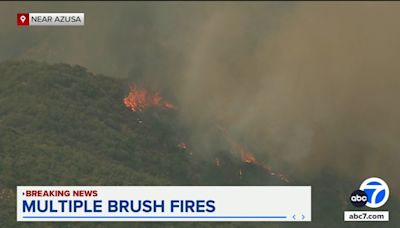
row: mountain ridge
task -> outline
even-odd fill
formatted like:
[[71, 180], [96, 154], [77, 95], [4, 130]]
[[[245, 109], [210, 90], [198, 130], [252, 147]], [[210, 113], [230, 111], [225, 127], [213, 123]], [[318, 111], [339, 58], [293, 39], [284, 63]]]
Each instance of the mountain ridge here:
[[[4, 209], [0, 211], [0, 227], [15, 227], [28, 226], [28, 223], [15, 223], [15, 186], [45, 185], [222, 185], [310, 185], [295, 180], [288, 184], [273, 176], [262, 167], [242, 160], [224, 148], [229, 148], [229, 143], [213, 152], [213, 157], [199, 155], [200, 151], [189, 140], [190, 130], [179, 122], [177, 111], [151, 108], [143, 112], [134, 112], [123, 105], [123, 98], [128, 95], [129, 81], [90, 73], [85, 67], [30, 61], [9, 61], [0, 63], [0, 203]], [[315, 189], [313, 193], [313, 214], [319, 216], [311, 227], [321, 227], [354, 226], [341, 222], [343, 210], [348, 209], [346, 192], [351, 193], [354, 184], [349, 180], [343, 180], [328, 171], [315, 179]], [[54, 227], [63, 226], [91, 227], [104, 226], [136, 226], [141, 227], [143, 223], [68, 223], [29, 223], [29, 225]], [[167, 223], [168, 226], [185, 226], [189, 225], [207, 227], [215, 226], [228, 227], [259, 226], [259, 223]], [[210, 130], [217, 142], [227, 143], [225, 138], [218, 129]], [[336, 190], [330, 188], [330, 183], [342, 181]], [[151, 226], [162, 227], [167, 224], [153, 223], [145, 223]], [[285, 227], [285, 224], [269, 224], [274, 227]], [[328, 195], [332, 198], [332, 202], [322, 200]], [[343, 190], [343, 195], [337, 194]]]

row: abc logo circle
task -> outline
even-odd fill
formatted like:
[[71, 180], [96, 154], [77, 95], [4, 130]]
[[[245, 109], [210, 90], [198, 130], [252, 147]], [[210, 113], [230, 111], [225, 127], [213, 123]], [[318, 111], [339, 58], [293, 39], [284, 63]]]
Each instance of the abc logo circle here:
[[356, 207], [363, 207], [368, 201], [368, 197], [366, 193], [364, 191], [360, 190], [357, 190], [353, 192], [350, 197], [350, 202]]
[[367, 196], [368, 202], [367, 200], [366, 206], [372, 208], [377, 208], [383, 206], [387, 201], [389, 197], [389, 188], [385, 181], [381, 179], [376, 177], [372, 177], [365, 180], [361, 185], [359, 189], [365, 192]]

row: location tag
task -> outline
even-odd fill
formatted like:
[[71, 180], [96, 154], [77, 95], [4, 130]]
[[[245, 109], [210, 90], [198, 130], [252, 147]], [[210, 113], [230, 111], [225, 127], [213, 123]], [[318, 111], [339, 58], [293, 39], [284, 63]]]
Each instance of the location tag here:
[[20, 26], [28, 26], [30, 25], [29, 14], [30, 13], [18, 13], [17, 16], [17, 25]]

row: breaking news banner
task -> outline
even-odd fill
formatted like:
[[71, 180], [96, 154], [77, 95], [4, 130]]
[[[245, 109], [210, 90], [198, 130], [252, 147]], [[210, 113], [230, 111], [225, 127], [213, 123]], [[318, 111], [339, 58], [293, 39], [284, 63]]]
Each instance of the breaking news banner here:
[[105, 221], [220, 221], [278, 221], [307, 222], [311, 221], [311, 186], [199, 186], [17, 186], [17, 221]]
[[20, 26], [84, 26], [84, 13], [17, 13], [17, 25]]

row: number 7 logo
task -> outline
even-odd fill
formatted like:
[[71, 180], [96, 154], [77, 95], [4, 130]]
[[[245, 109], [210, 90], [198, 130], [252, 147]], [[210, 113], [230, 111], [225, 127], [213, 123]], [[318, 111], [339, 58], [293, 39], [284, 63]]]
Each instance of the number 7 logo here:
[[366, 179], [362, 184], [361, 183], [360, 189], [366, 193], [368, 198], [368, 202], [366, 204], [367, 207], [373, 208], [377, 208], [383, 206], [387, 201], [389, 197], [389, 188], [385, 181], [379, 178], [374, 177]]

